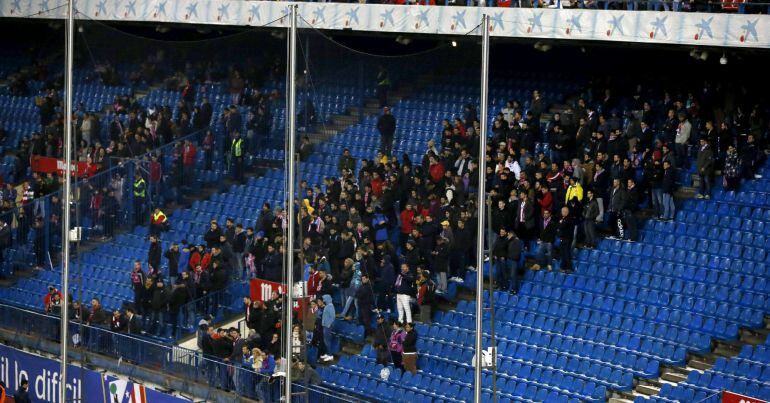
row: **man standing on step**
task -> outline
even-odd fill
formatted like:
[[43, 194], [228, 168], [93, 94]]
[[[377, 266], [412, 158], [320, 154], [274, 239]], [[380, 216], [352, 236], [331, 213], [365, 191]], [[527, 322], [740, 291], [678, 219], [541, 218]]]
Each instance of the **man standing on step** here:
[[376, 90], [377, 96], [379, 102], [379, 106], [382, 107], [387, 104], [388, 91], [390, 84], [388, 73], [384, 67], [380, 66], [379, 71], [377, 77], [377, 86]]
[[231, 158], [233, 170], [233, 176], [234, 180], [240, 183], [243, 182], [244, 169], [243, 146], [243, 140], [238, 132], [236, 131], [233, 138], [231, 146]]
[[696, 194], [696, 198], [700, 199], [704, 198], [709, 200], [711, 191], [711, 183], [713, 179], [713, 168], [714, 156], [708, 138], [704, 136], [700, 138], [696, 162], [697, 171], [700, 176], [700, 181], [698, 193]]
[[392, 147], [396, 125], [396, 118], [391, 114], [389, 106], [385, 106], [383, 109], [383, 113], [379, 118], [377, 124], [377, 128], [380, 134], [381, 140], [380, 151], [384, 156], [391, 156]]
[[610, 216], [609, 223], [610, 226], [617, 225], [614, 232], [610, 239], [624, 239], [625, 235], [624, 227], [622, 217], [623, 219], [623, 212], [627, 204], [627, 196], [625, 188], [621, 184], [621, 179], [615, 178], [610, 192], [609, 211]]
[[146, 183], [140, 172], [135, 172], [135, 179], [133, 185], [133, 189], [134, 225], [141, 225], [144, 221], [144, 215], [146, 214], [144, 210], [145, 206], [146, 194], [147, 188]]

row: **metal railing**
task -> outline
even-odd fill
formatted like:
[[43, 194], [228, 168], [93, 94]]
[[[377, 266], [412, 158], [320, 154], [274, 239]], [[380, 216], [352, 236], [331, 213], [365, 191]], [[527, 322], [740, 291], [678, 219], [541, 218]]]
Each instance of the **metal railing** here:
[[248, 296], [248, 286], [240, 282], [233, 282], [223, 289], [214, 291], [202, 297], [189, 301], [180, 307], [179, 316], [179, 325], [174, 331], [174, 338], [180, 338], [193, 333], [189, 330], [197, 328], [197, 321], [204, 316], [211, 315], [215, 317], [219, 309], [232, 309], [236, 304], [240, 309], [241, 305], [240, 302], [244, 296]]
[[[115, 358], [158, 371], [164, 375], [174, 375], [187, 381], [235, 392], [238, 396], [270, 402], [281, 400], [281, 384], [286, 380], [282, 377], [262, 371], [258, 372], [239, 363], [227, 362], [220, 358], [209, 356], [197, 351], [177, 346], [161, 344], [147, 339], [141, 336], [113, 332], [108, 329], [70, 320], [70, 337], [68, 342], [75, 352], [79, 349]], [[14, 332], [16, 343], [22, 343], [22, 335], [34, 336], [38, 340], [45, 340], [60, 343], [60, 317], [23, 309], [0, 303], [0, 327]], [[305, 401], [295, 394], [302, 392], [307, 392], [311, 402], [353, 402], [359, 400], [321, 385], [305, 385], [295, 381], [295, 391], [293, 401]], [[276, 362], [276, 372], [281, 370], [280, 364]], [[37, 348], [37, 344], [26, 347]]]
[[[179, 203], [187, 196], [197, 194], [204, 183], [218, 183], [225, 170], [212, 153], [209, 157], [200, 145], [209, 129], [205, 129], [193, 133], [139, 156], [121, 159], [111, 158], [106, 161], [107, 167], [104, 171], [78, 181], [70, 208], [76, 225], [83, 228], [81, 241], [98, 241], [113, 237], [119, 229], [130, 229], [137, 225], [147, 225], [153, 208], [173, 201]], [[0, 215], [0, 219], [8, 224], [7, 234], [0, 238], [0, 276], [9, 275], [16, 271], [33, 267], [50, 268], [57, 263], [61, 244], [63, 207], [61, 190], [28, 202]], [[197, 156], [193, 165], [184, 165], [183, 148], [187, 141], [197, 145]], [[136, 197], [134, 193], [134, 183], [138, 178], [138, 173], [144, 182], [144, 197]], [[116, 199], [112, 202], [106, 199], [112, 195]]]

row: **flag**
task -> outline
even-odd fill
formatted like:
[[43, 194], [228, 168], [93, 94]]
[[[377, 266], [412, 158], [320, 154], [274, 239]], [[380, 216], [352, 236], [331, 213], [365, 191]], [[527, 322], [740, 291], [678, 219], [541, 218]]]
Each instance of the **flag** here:
[[134, 382], [133, 387], [131, 394], [131, 403], [147, 403], [145, 391], [145, 387], [142, 385]]
[[117, 379], [109, 382], [109, 393], [110, 399], [108, 400], [112, 403], [122, 403], [124, 398], [127, 386], [127, 381], [119, 379]]

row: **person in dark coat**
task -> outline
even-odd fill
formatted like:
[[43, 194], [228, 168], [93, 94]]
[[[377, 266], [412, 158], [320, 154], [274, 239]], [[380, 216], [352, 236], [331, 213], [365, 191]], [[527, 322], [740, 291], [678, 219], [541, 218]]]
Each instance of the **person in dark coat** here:
[[262, 269], [266, 280], [276, 282], [281, 282], [282, 264], [281, 256], [277, 253], [273, 244], [268, 244], [267, 248], [267, 252], [264, 257], [262, 263]]
[[609, 195], [609, 222], [610, 228], [616, 228], [615, 236], [610, 239], [624, 239], [625, 235], [625, 230], [623, 220], [623, 212], [627, 204], [627, 195], [625, 187], [622, 184], [620, 179], [617, 178], [613, 180], [612, 188]]
[[518, 277], [521, 270], [519, 263], [521, 257], [522, 243], [513, 231], [509, 231], [507, 235], [507, 255], [506, 257], [507, 267], [510, 273], [510, 293], [517, 294], [519, 286]]
[[204, 241], [207, 243], [207, 247], [210, 248], [217, 246], [219, 246], [220, 241], [220, 237], [222, 233], [221, 229], [220, 229], [216, 220], [212, 220], [210, 223], [210, 227], [207, 231], [204, 236]]
[[390, 311], [392, 304], [392, 298], [393, 286], [395, 279], [395, 270], [394, 266], [391, 262], [391, 255], [384, 255], [381, 259], [379, 272], [379, 276], [376, 281], [377, 301], [378, 309]]
[[160, 244], [156, 236], [152, 235], [149, 239], [150, 239], [150, 246], [148, 254], [148, 263], [151, 268], [150, 271], [155, 272], [159, 271], [161, 266], [161, 260], [162, 252]]
[[125, 330], [125, 323], [124, 316], [117, 310], [115, 310], [111, 318], [110, 325], [110, 330], [117, 333], [121, 332]]
[[95, 298], [91, 300], [91, 311], [86, 322], [90, 325], [97, 326], [106, 324], [108, 320], [107, 314], [102, 307], [98, 299]]
[[172, 285], [168, 304], [168, 308], [172, 330], [175, 333], [178, 326], [179, 311], [183, 305], [190, 301], [190, 290], [188, 290], [186, 281]]
[[358, 319], [360, 324], [364, 326], [365, 335], [369, 335], [371, 332], [371, 313], [374, 302], [374, 297], [372, 285], [369, 275], [365, 273], [361, 273], [361, 283], [356, 290], [354, 296], [355, 300], [358, 305]]
[[16, 392], [14, 393], [13, 398], [15, 403], [31, 403], [32, 401], [29, 395], [29, 381], [26, 379], [22, 379], [18, 388]]
[[535, 269], [550, 267], [553, 256], [553, 245], [555, 241], [558, 225], [552, 216], [550, 210], [544, 210], [542, 213], [543, 217], [540, 223], [540, 237], [538, 241], [539, 247], [537, 255], [537, 259], [538, 263], [532, 268]]
[[167, 260], [169, 273], [169, 279], [173, 284], [178, 276], [178, 272], [180, 257], [180, 252], [178, 244], [173, 241], [170, 247], [164, 254], [164, 256]]
[[125, 331], [129, 334], [141, 334], [142, 331], [141, 322], [134, 309], [130, 307], [125, 309]]
[[396, 128], [396, 119], [391, 113], [389, 107], [385, 106], [383, 109], [383, 114], [378, 118], [377, 125], [381, 140], [380, 151], [383, 155], [387, 156], [391, 155], [393, 140]]
[[230, 338], [232, 342], [232, 350], [228, 360], [231, 363], [240, 363], [242, 359], [242, 349], [245, 343], [245, 339], [241, 338], [240, 331], [234, 327], [230, 327], [229, 332]]
[[661, 218], [667, 221], [673, 220], [675, 214], [674, 193], [676, 189], [676, 173], [670, 161], [663, 161], [663, 175], [661, 185], [663, 210]]
[[385, 320], [385, 316], [378, 315], [376, 321], [376, 325], [373, 331], [373, 338], [372, 345], [376, 353], [376, 360], [377, 364], [384, 365], [390, 364], [391, 359], [391, 355], [388, 349], [390, 330]]
[[214, 260], [212, 263], [211, 272], [212, 270], [211, 279], [211, 287], [212, 291], [216, 291], [223, 290], [227, 286], [228, 278], [228, 274], [225, 268], [219, 265], [218, 261]]
[[626, 227], [627, 240], [634, 242], [638, 239], [637, 220], [634, 214], [639, 208], [639, 200], [640, 196], [639, 189], [634, 180], [635, 179], [628, 179], [627, 182], [626, 201], [626, 205], [623, 212], [623, 217]]
[[574, 238], [574, 233], [575, 225], [574, 220], [570, 215], [570, 210], [567, 206], [561, 208], [561, 217], [558, 224], [558, 234], [560, 241], [560, 270], [564, 272], [573, 272], [571, 257], [572, 242]]
[[697, 155], [696, 164], [697, 170], [700, 177], [699, 191], [695, 198], [701, 199], [702, 198], [709, 199], [711, 191], [711, 182], [713, 181], [714, 155], [707, 137], [701, 137]]
[[416, 374], [417, 368], [417, 350], [416, 345], [418, 336], [413, 324], [408, 322], [404, 324], [404, 329], [406, 333], [403, 343], [402, 362], [404, 371], [408, 371], [414, 375]]
[[152, 292], [150, 306], [151, 304], [151, 310], [150, 329], [157, 323], [157, 327], [155, 328], [155, 332], [158, 336], [162, 333], [165, 325], [165, 314], [169, 299], [168, 292], [162, 280], [158, 280], [154, 285]]
[[444, 294], [447, 290], [447, 274], [449, 266], [449, 255], [450, 255], [448, 243], [449, 243], [448, 239], [442, 236], [438, 236], [436, 244], [432, 252], [433, 261], [432, 259], [431, 270], [436, 273], [437, 283], [437, 290]]
[[537, 221], [534, 206], [535, 202], [531, 201], [527, 192], [522, 191], [519, 195], [520, 198], [515, 215], [515, 230], [519, 238], [520, 238], [526, 243], [531, 239], [531, 235], [536, 227], [537, 225]]
[[599, 206], [594, 193], [590, 188], [586, 193], [585, 206], [582, 213], [584, 236], [584, 243], [586, 248], [593, 248], [596, 246], [597, 240], [596, 224], [599, 218]]
[[508, 232], [505, 228], [501, 228], [499, 234], [492, 247], [491, 256], [491, 261], [495, 271], [496, 271], [497, 285], [502, 289], [508, 289], [509, 285], [510, 268], [507, 261], [508, 237]]

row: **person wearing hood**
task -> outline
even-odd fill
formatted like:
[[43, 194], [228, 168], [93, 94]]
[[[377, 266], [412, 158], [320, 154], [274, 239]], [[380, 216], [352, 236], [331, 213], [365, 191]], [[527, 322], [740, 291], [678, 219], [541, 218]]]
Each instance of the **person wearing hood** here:
[[382, 211], [382, 207], [376, 207], [375, 213], [372, 217], [372, 226], [375, 231], [375, 242], [378, 244], [385, 241], [389, 239], [388, 232], [388, 225], [389, 221], [386, 215]]
[[323, 340], [326, 353], [320, 357], [321, 360], [327, 362], [333, 360], [333, 356], [330, 354], [332, 343], [332, 328], [336, 314], [335, 308], [332, 301], [332, 297], [328, 294], [324, 294], [320, 300], [319, 308], [323, 308], [321, 315], [321, 324], [323, 332]]

